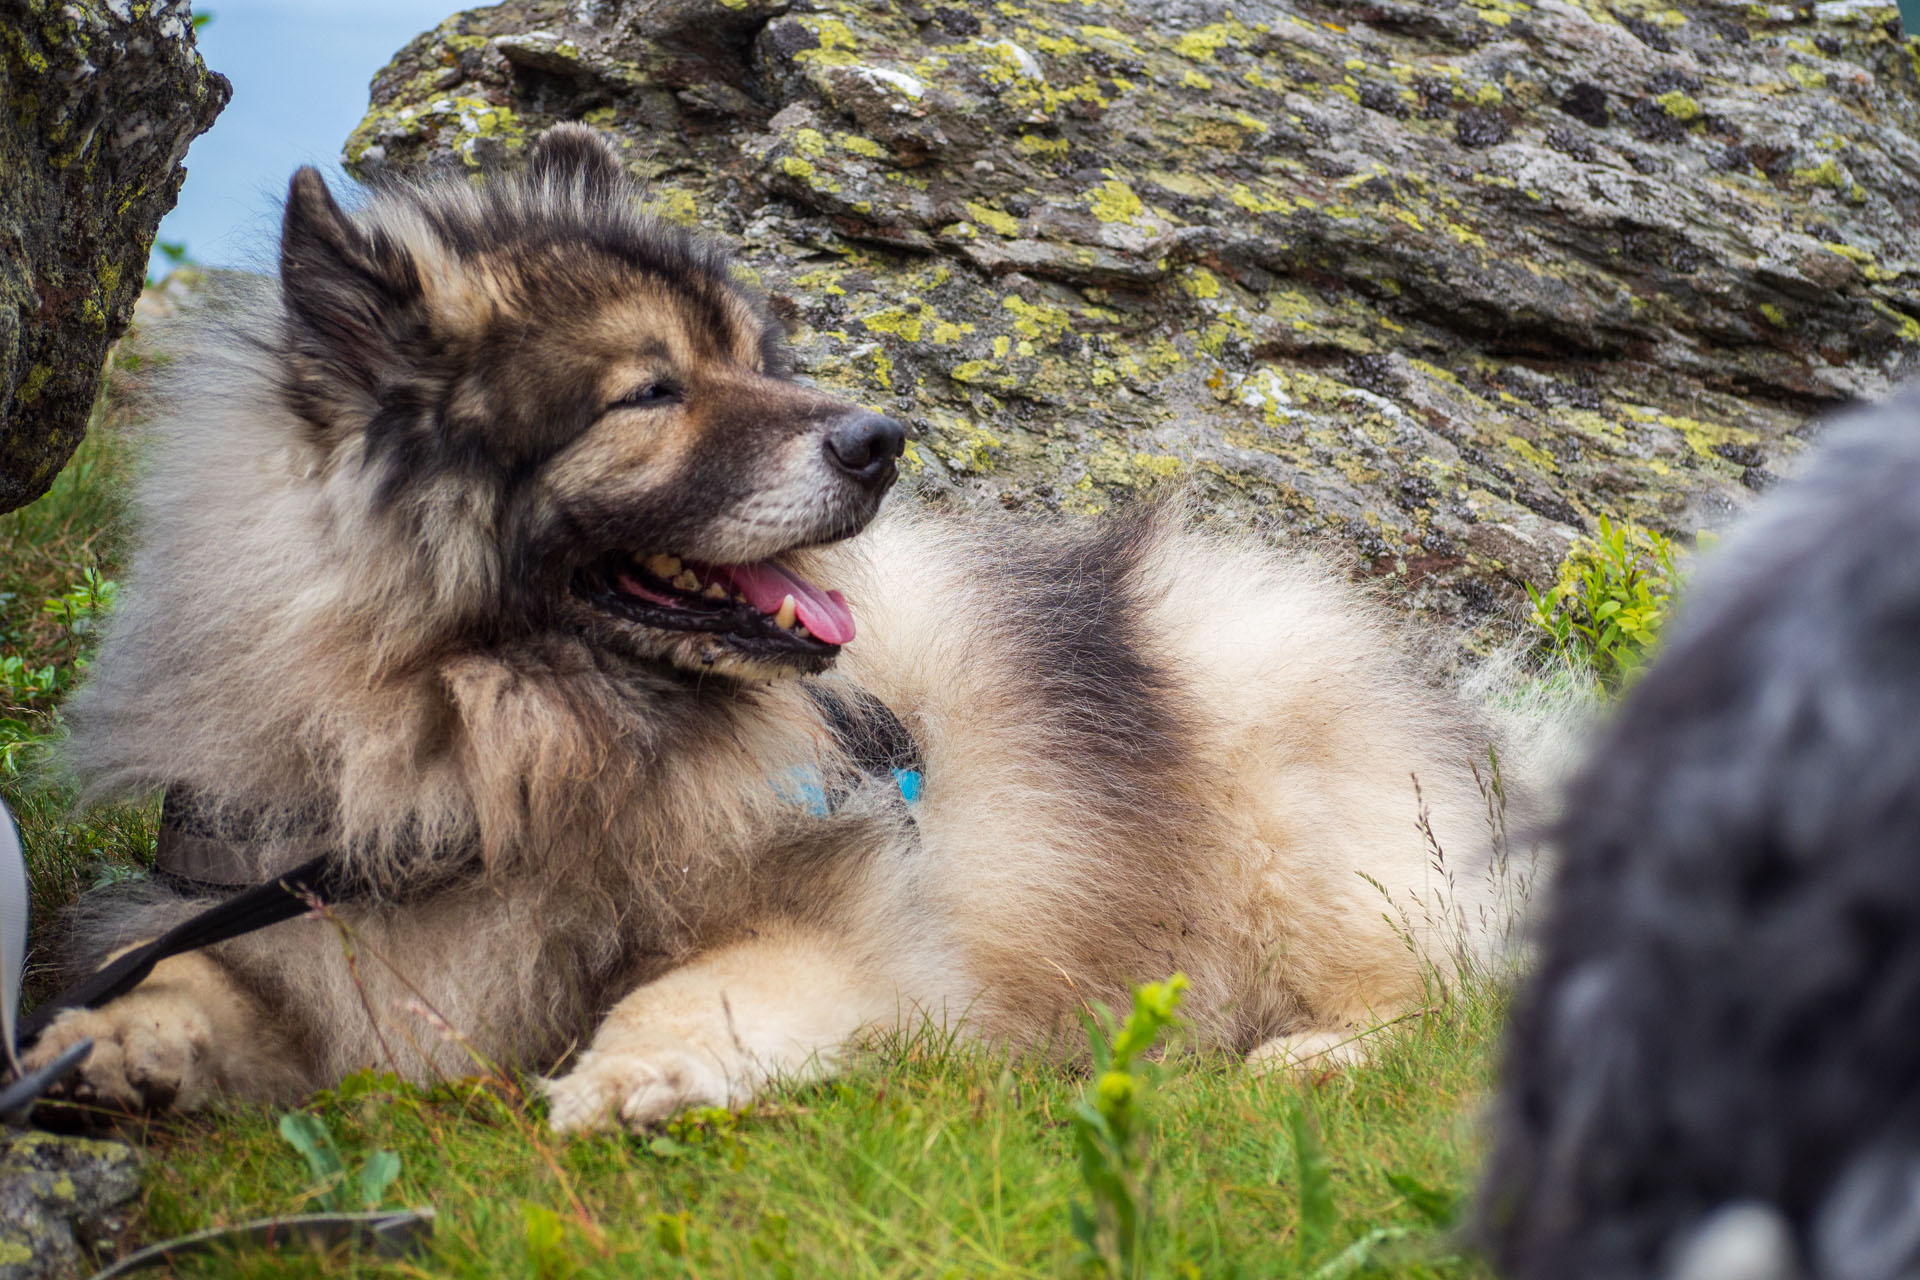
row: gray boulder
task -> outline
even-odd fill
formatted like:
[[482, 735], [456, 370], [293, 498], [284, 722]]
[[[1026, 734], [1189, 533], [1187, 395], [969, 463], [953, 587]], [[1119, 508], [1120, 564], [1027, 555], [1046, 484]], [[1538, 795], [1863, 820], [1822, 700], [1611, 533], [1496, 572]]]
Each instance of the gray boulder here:
[[207, 71], [195, 48], [187, 0], [0, 0], [0, 275], [0, 512], [20, 506], [43, 494], [84, 435], [108, 349], [124, 330], [143, 283], [150, 246], [160, 219], [175, 203], [188, 143], [208, 128], [231, 94], [227, 80]]
[[1881, 395], [1920, 359], [1920, 85], [1892, 5], [1403, 0], [1014, 0], [989, 6], [849, 0], [515, 0], [450, 19], [409, 45], [373, 81], [371, 111], [345, 148], [356, 172], [511, 165], [546, 124], [581, 118], [616, 135], [662, 216], [720, 232], [791, 324], [804, 372], [913, 424], [907, 467], [930, 499], [1093, 512], [1171, 477], [1189, 481], [1214, 508], [1342, 545], [1413, 608], [1491, 627], [1602, 513], [1682, 535], [1720, 523], [1792, 465], [1810, 417], [1848, 400]]

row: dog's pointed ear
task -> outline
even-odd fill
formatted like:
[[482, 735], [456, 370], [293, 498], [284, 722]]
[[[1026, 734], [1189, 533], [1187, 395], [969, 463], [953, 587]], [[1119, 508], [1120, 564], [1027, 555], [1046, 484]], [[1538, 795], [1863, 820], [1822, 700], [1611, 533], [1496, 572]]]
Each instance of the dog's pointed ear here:
[[283, 218], [281, 265], [282, 295], [299, 344], [307, 354], [323, 358], [336, 371], [369, 388], [375, 380], [375, 370], [392, 351], [390, 329], [398, 308], [420, 292], [417, 270], [405, 250], [388, 236], [366, 232], [339, 207], [319, 172], [310, 166], [299, 169], [291, 180]]
[[578, 183], [589, 196], [605, 197], [612, 194], [624, 180], [624, 172], [619, 155], [605, 135], [588, 126], [576, 123], [563, 123], [549, 128], [538, 138], [529, 157], [527, 177], [536, 184], [562, 186]]

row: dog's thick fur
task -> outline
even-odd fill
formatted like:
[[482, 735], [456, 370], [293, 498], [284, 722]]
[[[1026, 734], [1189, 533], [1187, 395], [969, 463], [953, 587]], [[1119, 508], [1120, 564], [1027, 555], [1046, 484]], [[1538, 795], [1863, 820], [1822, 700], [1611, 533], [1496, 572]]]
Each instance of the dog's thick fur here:
[[[225, 323], [182, 350], [137, 503], [138, 552], [88, 685], [71, 703], [72, 761], [96, 797], [174, 787], [270, 830], [324, 822], [379, 896], [338, 913], [356, 938], [352, 971], [333, 923], [299, 920], [176, 962], [103, 1011], [63, 1015], [35, 1051], [43, 1059], [83, 1033], [97, 1040], [81, 1089], [131, 1105], [192, 1104], [217, 1091], [284, 1097], [386, 1059], [410, 1076], [470, 1070], [469, 1052], [543, 1071], [592, 1038], [550, 1090], [556, 1127], [649, 1122], [688, 1104], [739, 1102], [771, 1078], [825, 1071], [862, 1032], [931, 1017], [992, 1041], [1045, 1042], [1084, 1004], [1178, 969], [1192, 981], [1185, 1012], [1204, 1041], [1280, 1061], [1351, 1056], [1355, 1033], [1423, 999], [1423, 966], [1451, 963], [1445, 916], [1478, 947], [1494, 890], [1487, 802], [1471, 770], [1489, 746], [1478, 716], [1423, 681], [1378, 616], [1320, 569], [1191, 529], [1173, 506], [1079, 527], [896, 512], [865, 529], [884, 483], [851, 483], [820, 461], [822, 435], [854, 410], [788, 377], [778, 332], [714, 249], [643, 219], [611, 152], [587, 130], [564, 126], [541, 139], [525, 174], [486, 185], [394, 186], [348, 215], [310, 171], [295, 178], [287, 207], [280, 290], [228, 300]], [[624, 549], [715, 563], [772, 557], [848, 595], [860, 632], [842, 651], [771, 649], [610, 614], [576, 589], [587, 566]], [[848, 759], [801, 678], [880, 699], [914, 736], [925, 766], [918, 803]], [[197, 903], [97, 907], [96, 951], [151, 933]], [[825, 814], [793, 797], [796, 769], [846, 798]], [[1418, 823], [1415, 777], [1451, 866], [1437, 872]], [[262, 872], [287, 862], [268, 842], [255, 851]]]
[[1920, 1275], [1920, 670], [1920, 394], [1911, 393], [1833, 435], [1803, 479], [1779, 493], [1701, 577], [1660, 658], [1630, 695], [1570, 793], [1558, 846], [1563, 860], [1542, 931], [1540, 967], [1518, 1000], [1482, 1213], [1501, 1270], [1519, 1280], [1592, 1280], [1676, 1274], [1690, 1280], [1883, 1280]]

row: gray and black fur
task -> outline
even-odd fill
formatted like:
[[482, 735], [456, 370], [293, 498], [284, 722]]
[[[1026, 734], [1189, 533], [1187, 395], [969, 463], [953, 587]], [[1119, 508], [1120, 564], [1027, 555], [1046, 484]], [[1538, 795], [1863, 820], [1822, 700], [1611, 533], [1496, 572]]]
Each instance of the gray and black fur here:
[[[1716, 1280], [1886, 1280], [1920, 1274], [1920, 551], [1920, 394], [1910, 393], [1835, 430], [1804, 478], [1778, 494], [1699, 580], [1658, 661], [1629, 695], [1572, 788], [1561, 823], [1563, 862], [1542, 931], [1540, 967], [1519, 995], [1482, 1204], [1485, 1231], [1502, 1272], [1518, 1280], [1604, 1280], [1674, 1274]], [[1755, 1249], [1759, 1270], [1740, 1270], [1733, 1259]]]

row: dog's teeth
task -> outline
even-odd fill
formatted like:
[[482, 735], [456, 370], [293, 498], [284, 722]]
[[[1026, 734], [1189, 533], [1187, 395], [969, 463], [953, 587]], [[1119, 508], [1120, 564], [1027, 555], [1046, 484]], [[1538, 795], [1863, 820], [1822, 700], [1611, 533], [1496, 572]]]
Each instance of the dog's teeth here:
[[797, 607], [794, 597], [790, 594], [785, 597], [774, 617], [775, 624], [783, 629], [793, 627], [797, 619]]
[[716, 582], [708, 585], [703, 592], [704, 597], [712, 600], [723, 601], [730, 595], [724, 586]]
[[682, 570], [682, 563], [677, 557], [666, 555], [654, 555], [647, 558], [644, 563], [646, 569], [657, 577], [666, 580], [673, 580]]
[[684, 570], [671, 578], [671, 582], [674, 587], [684, 591], [698, 591], [702, 585], [699, 580], [690, 570]]

